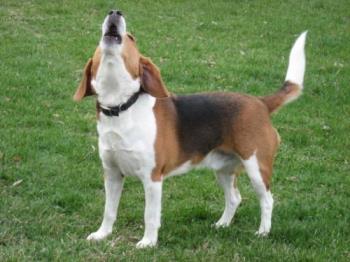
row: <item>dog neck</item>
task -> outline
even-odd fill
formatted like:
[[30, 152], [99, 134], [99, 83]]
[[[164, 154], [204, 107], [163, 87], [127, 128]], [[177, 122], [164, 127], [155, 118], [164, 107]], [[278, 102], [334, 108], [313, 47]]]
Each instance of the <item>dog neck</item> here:
[[97, 101], [97, 105], [100, 111], [107, 116], [111, 117], [114, 116], [119, 116], [119, 114], [129, 109], [138, 99], [140, 95], [143, 91], [142, 92], [142, 87], [140, 87], [139, 91], [133, 94], [125, 103], [121, 104], [111, 107], [106, 107], [102, 105], [100, 105]]
[[102, 106], [107, 107], [112, 107], [126, 103], [131, 96], [140, 90], [140, 82], [139, 78], [133, 79], [125, 67], [124, 62], [120, 54], [114, 53], [109, 53], [107, 52], [101, 55], [100, 65], [97, 73], [96, 78], [92, 83], [96, 91], [98, 101]]

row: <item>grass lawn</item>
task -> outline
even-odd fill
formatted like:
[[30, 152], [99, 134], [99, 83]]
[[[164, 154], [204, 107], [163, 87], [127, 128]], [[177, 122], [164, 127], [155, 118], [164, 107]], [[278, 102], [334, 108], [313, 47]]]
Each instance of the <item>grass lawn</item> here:
[[[84, 1], [2, 0], [0, 8], [0, 261], [86, 261], [124, 260], [131, 261], [343, 261], [350, 260], [350, 6], [349, 0], [237, 1]], [[266, 238], [258, 238], [253, 234], [259, 227], [260, 215], [259, 205], [246, 175], [240, 176], [239, 185], [243, 200], [232, 225], [226, 229], [216, 230], [210, 226], [219, 218], [224, 207], [223, 194], [210, 171], [195, 171], [185, 176], [169, 179], [164, 184], [162, 223], [157, 249], [137, 250], [134, 245], [143, 236], [143, 219], [144, 197], [142, 185], [137, 179], [127, 178], [113, 235], [101, 243], [89, 243], [84, 239], [99, 226], [103, 212], [104, 194], [101, 164], [98, 157], [94, 99], [90, 98], [80, 103], [73, 102], [72, 98], [86, 61], [92, 54], [100, 38], [100, 26], [107, 12], [111, 8], [121, 9], [126, 14], [129, 31], [137, 37], [139, 49], [161, 68], [164, 81], [172, 92], [177, 93], [222, 90], [244, 92], [259, 95], [268, 94], [278, 89], [284, 80], [289, 51], [297, 35], [305, 30], [309, 30], [306, 49], [307, 61], [304, 94], [298, 101], [286, 107], [272, 118], [283, 140], [275, 165], [272, 190], [275, 200], [271, 234]]]

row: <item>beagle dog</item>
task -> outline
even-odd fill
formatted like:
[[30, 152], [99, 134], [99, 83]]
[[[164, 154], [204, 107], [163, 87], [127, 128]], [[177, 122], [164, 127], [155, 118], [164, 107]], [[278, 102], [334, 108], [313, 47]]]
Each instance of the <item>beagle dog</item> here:
[[272, 95], [261, 97], [229, 92], [201, 93], [192, 95], [178, 96], [170, 94], [163, 81], [159, 70], [149, 58], [145, 57], [138, 51], [134, 37], [126, 31], [126, 22], [121, 12], [113, 10], [109, 12], [102, 25], [102, 36], [94, 55], [88, 61], [84, 69], [83, 77], [74, 96], [77, 101], [87, 96], [96, 95], [97, 101], [97, 122], [99, 154], [104, 170], [104, 183], [106, 197], [103, 220], [98, 230], [87, 237], [88, 240], [102, 240], [110, 234], [117, 215], [117, 210], [123, 187], [123, 181], [126, 176], [136, 176], [142, 181], [145, 192], [145, 210], [144, 214], [145, 226], [144, 236], [137, 244], [138, 248], [152, 247], [156, 245], [161, 221], [161, 209], [162, 187], [164, 179], [185, 173], [192, 168], [209, 168], [214, 170], [219, 184], [223, 188], [225, 199], [225, 209], [220, 219], [215, 223], [215, 227], [228, 227], [241, 200], [236, 181], [240, 169], [245, 168], [260, 202], [261, 212], [261, 222], [257, 234], [264, 236], [270, 232], [273, 203], [273, 199], [270, 189], [274, 158], [280, 141], [278, 133], [271, 123], [270, 114], [295, 99], [302, 93], [305, 67], [304, 46], [307, 32], [302, 33], [296, 41], [290, 53], [289, 62], [285, 81], [281, 88]]

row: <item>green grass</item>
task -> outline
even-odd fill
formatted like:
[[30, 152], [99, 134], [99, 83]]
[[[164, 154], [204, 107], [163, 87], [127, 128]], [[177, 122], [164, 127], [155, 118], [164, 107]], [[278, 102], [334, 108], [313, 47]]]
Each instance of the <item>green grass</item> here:
[[[61, 261], [90, 260], [173, 261], [177, 260], [206, 261], [350, 261], [350, 141], [349, 137], [350, 125], [350, 6], [349, 1], [294, 0], [290, 1], [164, 1], [119, 1], [115, 7], [116, 1], [28, 1], [3, 0], [0, 8], [0, 261], [25, 261], [52, 260]], [[83, 66], [94, 50], [99, 40], [101, 23], [107, 11], [117, 7], [127, 15], [128, 29], [136, 36], [140, 50], [161, 68], [164, 80], [171, 91], [177, 93], [189, 93], [202, 91], [229, 90], [259, 95], [271, 93], [279, 87], [284, 79], [289, 51], [298, 33], [308, 29], [307, 50], [307, 65], [304, 95], [296, 102], [283, 109], [273, 117], [274, 126], [278, 128], [283, 142], [276, 160], [272, 189], [275, 199], [272, 230], [268, 238], [257, 238], [254, 233], [259, 223], [259, 205], [245, 175], [238, 182], [244, 199], [230, 228], [218, 230], [211, 227], [223, 210], [223, 194], [209, 171], [198, 171], [165, 181], [162, 220], [158, 248], [138, 251], [134, 245], [142, 237], [144, 198], [141, 183], [134, 178], [127, 178], [116, 225], [112, 236], [100, 243], [88, 243], [85, 239], [88, 234], [97, 229], [101, 220], [104, 198], [101, 163], [98, 159], [94, 99], [88, 99], [78, 104], [71, 99], [80, 78]]]

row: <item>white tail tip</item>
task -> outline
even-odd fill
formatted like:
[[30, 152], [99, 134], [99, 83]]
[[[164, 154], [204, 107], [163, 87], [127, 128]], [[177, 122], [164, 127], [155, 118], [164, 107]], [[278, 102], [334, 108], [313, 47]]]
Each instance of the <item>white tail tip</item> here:
[[294, 44], [290, 53], [288, 67], [286, 76], [285, 81], [289, 81], [293, 83], [297, 84], [302, 88], [303, 88], [303, 84], [305, 68], [305, 55], [304, 48], [307, 34], [307, 30], [298, 37]]

